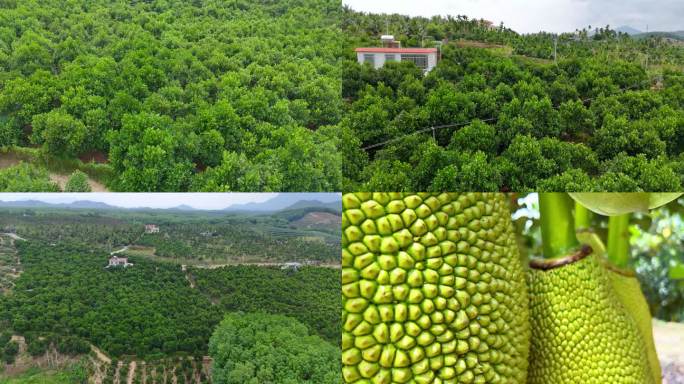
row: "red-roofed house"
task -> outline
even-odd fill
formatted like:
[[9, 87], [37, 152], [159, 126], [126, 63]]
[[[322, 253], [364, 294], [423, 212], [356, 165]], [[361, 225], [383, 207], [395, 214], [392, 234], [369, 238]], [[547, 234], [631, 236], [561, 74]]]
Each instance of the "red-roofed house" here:
[[400, 62], [409, 61], [414, 63], [426, 73], [435, 68], [439, 59], [439, 50], [436, 48], [405, 48], [383, 47], [378, 47], [374, 48], [356, 48], [358, 63], [369, 63], [376, 69], [383, 67], [388, 62]]

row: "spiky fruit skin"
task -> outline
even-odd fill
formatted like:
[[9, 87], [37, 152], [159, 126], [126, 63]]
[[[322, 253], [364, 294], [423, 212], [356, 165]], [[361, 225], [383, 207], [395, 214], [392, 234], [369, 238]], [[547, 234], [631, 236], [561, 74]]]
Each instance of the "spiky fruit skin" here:
[[647, 302], [644, 296], [638, 279], [632, 274], [627, 274], [618, 270], [609, 268], [608, 273], [615, 292], [627, 311], [627, 313], [633, 317], [639, 329], [647, 350], [649, 366], [656, 384], [662, 384], [662, 373], [654, 342], [653, 333], [652, 316]]
[[528, 275], [532, 336], [528, 384], [654, 384], [648, 364], [646, 349], [634, 319], [628, 315], [614, 290], [607, 271], [597, 255], [591, 254], [578, 261], [549, 270], [530, 269]]
[[343, 195], [343, 241], [342, 270], [343, 317], [342, 354], [344, 383], [380, 384], [401, 383], [429, 384], [482, 383], [500, 384], [526, 383], [530, 336], [527, 288], [505, 195], [469, 193], [462, 194], [358, 193]]

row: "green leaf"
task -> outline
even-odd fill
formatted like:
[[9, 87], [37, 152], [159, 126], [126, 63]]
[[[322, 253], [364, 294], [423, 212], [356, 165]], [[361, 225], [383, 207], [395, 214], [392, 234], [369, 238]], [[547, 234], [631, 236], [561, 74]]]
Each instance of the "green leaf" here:
[[579, 242], [590, 246], [596, 255], [604, 256], [606, 252], [606, 247], [599, 235], [593, 232], [587, 231], [579, 231], [575, 234]]
[[684, 194], [680, 193], [648, 193], [642, 192], [640, 193], [570, 193], [571, 197], [576, 201], [590, 210], [601, 215], [608, 216], [616, 216], [629, 213], [639, 212], [643, 212], [657, 208], [667, 204], [675, 200]]
[[669, 275], [670, 279], [675, 280], [684, 280], [684, 264], [678, 264], [673, 267], [671, 267], [669, 271]]

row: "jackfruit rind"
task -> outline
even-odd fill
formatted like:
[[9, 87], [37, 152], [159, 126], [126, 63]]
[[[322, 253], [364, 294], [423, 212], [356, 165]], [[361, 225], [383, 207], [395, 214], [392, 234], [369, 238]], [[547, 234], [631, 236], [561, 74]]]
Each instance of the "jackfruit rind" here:
[[506, 197], [502, 194], [357, 193], [343, 195], [344, 216], [343, 227], [343, 375], [345, 383], [389, 384], [394, 383], [526, 383], [530, 334], [527, 289]]
[[648, 355], [649, 366], [656, 384], [662, 383], [662, 372], [655, 345], [653, 334], [652, 316], [647, 302], [644, 296], [639, 282], [634, 271], [617, 267], [607, 263], [606, 266], [614, 289], [626, 310], [635, 320], [645, 344]]
[[585, 247], [566, 262], [551, 261], [555, 266], [551, 268], [539, 269], [547, 260], [535, 260], [527, 274], [530, 293], [530, 307], [532, 336], [528, 384], [602, 384], [607, 383], [654, 384], [654, 378], [650, 369], [645, 345], [634, 319], [628, 314], [614, 290], [607, 271], [599, 257]]

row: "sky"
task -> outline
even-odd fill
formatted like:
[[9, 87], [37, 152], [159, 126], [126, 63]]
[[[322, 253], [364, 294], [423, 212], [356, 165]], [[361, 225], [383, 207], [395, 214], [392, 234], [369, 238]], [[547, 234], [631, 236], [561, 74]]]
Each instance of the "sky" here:
[[645, 32], [648, 24], [649, 31], [667, 31], [684, 30], [684, 0], [426, 0], [422, 1], [410, 0], [341, 0], [347, 5], [358, 11], [378, 13], [397, 13], [415, 16], [452, 15], [465, 15], [471, 18], [486, 19], [499, 24], [502, 20], [505, 25], [520, 33], [532, 33], [541, 31], [556, 32], [571, 32], [589, 25], [602, 27], [608, 24], [613, 28], [627, 25]]
[[[0, 193], [0, 201], [37, 200], [50, 203], [69, 203], [81, 200], [100, 202], [120, 207], [131, 208], [145, 207], [154, 208], [171, 208], [183, 205], [187, 205], [197, 209], [203, 209], [207, 210], [222, 209], [235, 204], [256, 203], [263, 202], [277, 196], [277, 193]], [[307, 196], [313, 196], [305, 193], [299, 193], [301, 200], [311, 200]], [[339, 200], [339, 194], [330, 194], [330, 201]], [[316, 199], [321, 201], [320, 194], [316, 194]]]

